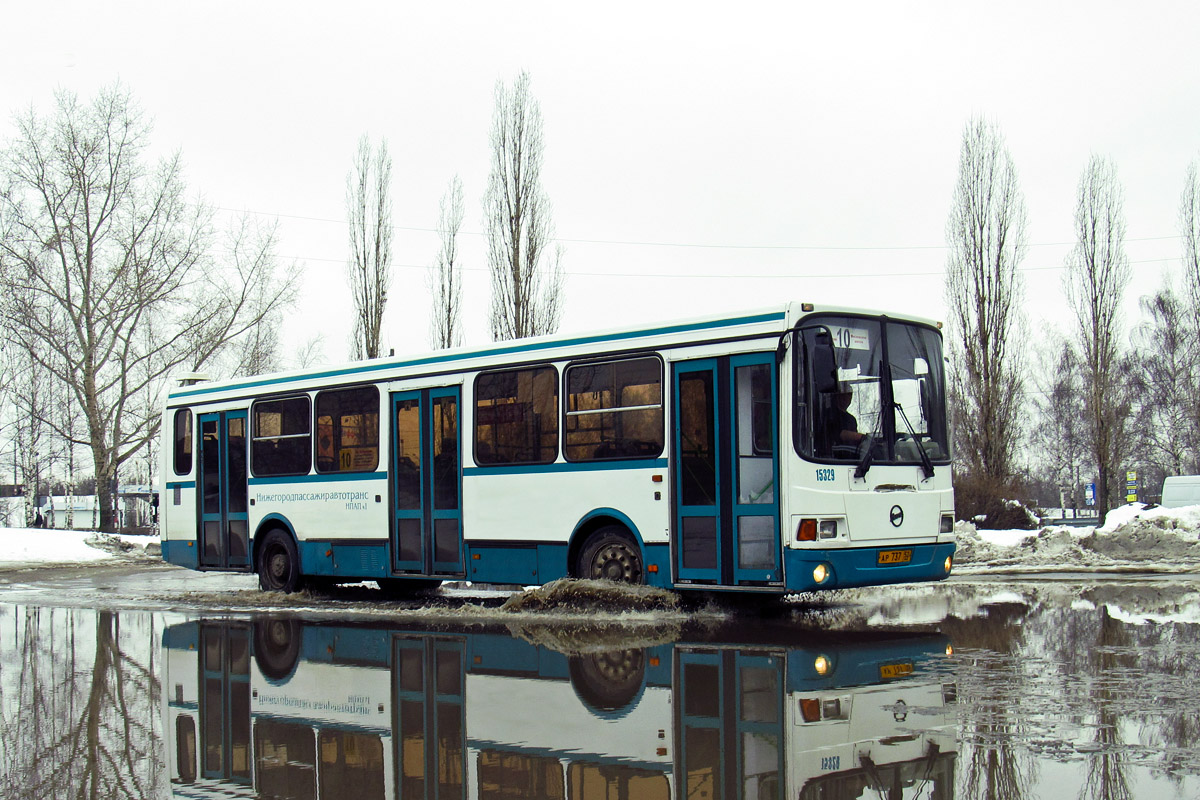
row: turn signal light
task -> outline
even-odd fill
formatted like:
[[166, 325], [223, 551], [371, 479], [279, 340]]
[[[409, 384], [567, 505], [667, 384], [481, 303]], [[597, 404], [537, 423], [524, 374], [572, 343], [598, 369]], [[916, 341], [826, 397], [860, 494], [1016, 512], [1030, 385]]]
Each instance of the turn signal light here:
[[816, 541], [817, 533], [817, 521], [814, 519], [803, 519], [800, 523], [797, 534], [797, 541]]
[[805, 722], [816, 722], [820, 720], [820, 701], [817, 699], [802, 699], [800, 702], [800, 711]]

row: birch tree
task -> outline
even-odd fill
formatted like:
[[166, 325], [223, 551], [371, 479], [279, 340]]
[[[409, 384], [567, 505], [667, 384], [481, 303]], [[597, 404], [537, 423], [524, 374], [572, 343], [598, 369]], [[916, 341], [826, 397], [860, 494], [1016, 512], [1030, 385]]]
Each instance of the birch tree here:
[[351, 256], [348, 265], [349, 276], [355, 311], [352, 357], [356, 359], [374, 359], [381, 355], [382, 321], [391, 279], [391, 249], [393, 234], [391, 191], [392, 162], [384, 140], [372, 151], [369, 137], [364, 134], [359, 141], [352, 169], [348, 176], [346, 198]]
[[429, 274], [429, 283], [432, 294], [432, 306], [430, 324], [430, 344], [435, 349], [443, 349], [458, 346], [462, 341], [461, 319], [462, 271], [458, 248], [458, 236], [465, 213], [462, 183], [456, 175], [441, 201], [439, 219], [437, 228], [440, 240], [439, 252]]
[[1097, 505], [1101, 517], [1116, 503], [1117, 476], [1127, 430], [1129, 397], [1121, 376], [1121, 303], [1131, 278], [1130, 266], [1124, 249], [1125, 227], [1122, 190], [1113, 164], [1106, 159], [1093, 155], [1080, 180], [1074, 220], [1077, 242], [1067, 261], [1066, 293], [1077, 318], [1076, 336], [1081, 360], [1085, 413], [1091, 457], [1097, 478]]
[[491, 137], [492, 163], [484, 205], [484, 211], [492, 289], [490, 321], [493, 340], [502, 341], [556, 332], [560, 319], [564, 277], [561, 265], [562, 247], [550, 248], [554, 233], [549, 199], [542, 189], [540, 175], [544, 148], [541, 112], [530, 91], [529, 73], [521, 72], [510, 89], [501, 82], [497, 84]]
[[212, 211], [202, 203], [186, 200], [182, 160], [178, 153], [151, 164], [146, 156], [151, 128], [128, 93], [118, 86], [104, 89], [87, 104], [71, 93], [58, 93], [54, 110], [44, 117], [32, 109], [16, 118], [17, 135], [3, 156], [4, 186], [0, 199], [0, 273], [8, 290], [0, 300], [0, 318], [10, 342], [36, 353], [38, 366], [47, 379], [67, 385], [79, 408], [91, 452], [99, 502], [99, 527], [112, 531], [118, 469], [158, 434], [160, 416], [134, 413], [137, 397], [162, 385], [172, 372], [198, 369], [213, 361], [294, 297], [294, 280], [277, 275], [273, 259], [252, 259], [232, 264], [213, 257]]

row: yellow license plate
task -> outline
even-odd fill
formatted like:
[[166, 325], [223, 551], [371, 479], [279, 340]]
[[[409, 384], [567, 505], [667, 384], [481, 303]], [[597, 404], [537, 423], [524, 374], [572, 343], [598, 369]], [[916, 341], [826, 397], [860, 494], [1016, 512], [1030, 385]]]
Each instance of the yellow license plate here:
[[885, 680], [898, 678], [912, 674], [914, 668], [912, 663], [898, 663], [896, 664], [885, 664], [880, 666], [880, 677]]
[[877, 564], [890, 564], [907, 563], [911, 561], [913, 551], [909, 549], [903, 550], [883, 550], [878, 553]]

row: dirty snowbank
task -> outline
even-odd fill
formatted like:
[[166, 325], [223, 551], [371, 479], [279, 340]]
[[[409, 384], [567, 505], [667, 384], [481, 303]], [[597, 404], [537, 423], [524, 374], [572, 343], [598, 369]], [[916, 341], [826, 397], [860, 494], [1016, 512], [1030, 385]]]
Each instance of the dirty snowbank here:
[[121, 558], [160, 558], [159, 541], [157, 537], [105, 534], [89, 531], [30, 528], [0, 528], [0, 568], [26, 567], [99, 562]]
[[1133, 503], [1111, 510], [1100, 527], [1047, 527], [1037, 531], [1004, 531], [978, 530], [971, 523], [958, 523], [956, 527], [957, 541], [956, 572], [969, 574], [1002, 571], [1200, 571], [1200, 506], [1172, 509]]

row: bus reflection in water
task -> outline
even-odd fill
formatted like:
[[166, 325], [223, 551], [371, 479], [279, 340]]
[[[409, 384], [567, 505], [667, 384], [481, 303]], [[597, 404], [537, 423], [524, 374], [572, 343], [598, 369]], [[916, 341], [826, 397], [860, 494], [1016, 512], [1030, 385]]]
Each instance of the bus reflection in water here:
[[571, 656], [497, 632], [396, 629], [301, 623], [291, 618], [253, 622], [209, 621], [175, 624], [164, 634], [164, 708], [172, 789], [176, 798], [351, 798], [357, 800], [416, 798], [543, 798], [567, 800], [668, 800], [672, 798], [854, 798], [869, 796], [941, 799], [953, 797], [955, 760], [954, 685], [931, 667], [949, 651], [949, 640], [939, 635], [863, 639], [831, 638], [808, 632], [803, 643], [683, 641], [655, 646]]

